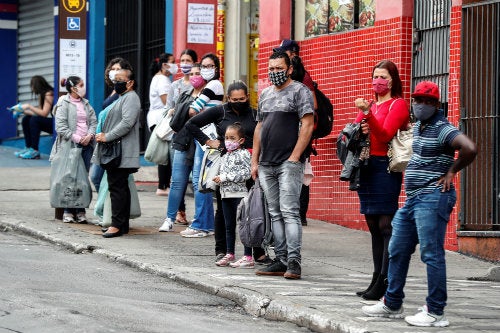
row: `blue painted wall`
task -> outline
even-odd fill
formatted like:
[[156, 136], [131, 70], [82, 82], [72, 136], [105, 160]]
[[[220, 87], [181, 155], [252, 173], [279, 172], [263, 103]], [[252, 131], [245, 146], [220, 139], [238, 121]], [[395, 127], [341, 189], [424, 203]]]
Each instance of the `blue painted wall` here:
[[16, 127], [18, 122], [13, 118], [12, 113], [5, 109], [17, 103], [17, 0], [4, 0], [0, 2], [0, 39], [3, 50], [0, 59], [0, 71], [2, 78], [0, 81], [0, 140], [7, 138], [15, 137], [17, 133]]

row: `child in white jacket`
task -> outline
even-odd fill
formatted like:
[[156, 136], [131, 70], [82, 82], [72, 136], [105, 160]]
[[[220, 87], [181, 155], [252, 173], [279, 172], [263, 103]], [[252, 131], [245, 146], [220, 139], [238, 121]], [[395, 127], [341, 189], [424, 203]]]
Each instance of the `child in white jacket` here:
[[225, 145], [227, 152], [222, 158], [219, 175], [214, 177], [213, 181], [219, 184], [222, 201], [222, 208], [225, 222], [226, 232], [226, 254], [223, 258], [216, 262], [217, 266], [230, 266], [236, 268], [254, 268], [254, 261], [252, 257], [252, 248], [244, 247], [244, 256], [235, 263], [236, 218], [237, 208], [242, 198], [246, 196], [248, 191], [246, 186], [246, 182], [251, 176], [251, 157], [249, 151], [242, 147], [245, 139], [245, 133], [243, 128], [240, 123], [235, 123], [227, 127], [225, 135]]

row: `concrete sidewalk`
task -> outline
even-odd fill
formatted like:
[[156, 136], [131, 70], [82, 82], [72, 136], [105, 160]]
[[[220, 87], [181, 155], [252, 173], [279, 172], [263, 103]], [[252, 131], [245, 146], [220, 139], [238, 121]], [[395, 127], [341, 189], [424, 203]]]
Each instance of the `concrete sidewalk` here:
[[[179, 232], [185, 228], [176, 225], [173, 233], [160, 233], [156, 230], [161, 224], [165, 214], [167, 198], [154, 195], [156, 167], [143, 167], [135, 177], [138, 185], [142, 216], [132, 221], [130, 235], [111, 239], [101, 238], [100, 226], [65, 224], [54, 220], [54, 211], [49, 205], [49, 182], [50, 168], [46, 160], [24, 161], [11, 157], [14, 149], [0, 145], [0, 230], [22, 232], [67, 248], [77, 253], [90, 253], [97, 254], [146, 272], [166, 277], [195, 288], [233, 300], [251, 314], [269, 319], [290, 321], [318, 332], [500, 332], [500, 283], [488, 280], [499, 276], [498, 271], [492, 270], [493, 264], [451, 252], [447, 253], [449, 298], [446, 313], [450, 323], [450, 327], [426, 329], [408, 326], [404, 321], [364, 317], [360, 309], [362, 305], [375, 303], [361, 299], [354, 294], [368, 285], [372, 270], [369, 234], [310, 219], [309, 225], [303, 229], [303, 263], [302, 280], [287, 280], [281, 277], [259, 277], [251, 270], [221, 268], [214, 265], [214, 238], [189, 239], [180, 237]], [[426, 287], [425, 266], [421, 264], [417, 252], [413, 259], [407, 283], [405, 304], [406, 314], [413, 314], [425, 303]], [[192, 194], [186, 196], [188, 212], [193, 213]], [[242, 244], [237, 244], [236, 255], [241, 256], [243, 252]], [[93, 216], [95, 196], [88, 213], [89, 218]]]

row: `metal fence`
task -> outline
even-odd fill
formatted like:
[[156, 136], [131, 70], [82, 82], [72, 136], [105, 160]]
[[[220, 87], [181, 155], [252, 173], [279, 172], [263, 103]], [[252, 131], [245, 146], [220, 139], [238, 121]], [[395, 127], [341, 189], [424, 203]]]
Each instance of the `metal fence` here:
[[479, 231], [500, 230], [499, 214], [500, 206], [499, 187], [500, 115], [499, 105], [500, 87], [499, 76], [500, 58], [499, 54], [500, 36], [499, 30], [500, 22], [500, 1], [486, 1], [462, 6], [462, 16], [461, 93], [461, 122], [462, 130], [478, 145], [479, 153], [475, 162], [462, 173], [463, 187], [462, 204], [463, 210], [460, 216], [461, 229]]
[[133, 67], [135, 74], [137, 86], [137, 92], [140, 98], [143, 111], [141, 119], [141, 147], [143, 150], [148, 138], [148, 132], [145, 128], [145, 115], [149, 107], [149, 102], [148, 95], [151, 77], [149, 70], [151, 62], [161, 53], [165, 52], [165, 0], [151, 0], [147, 1], [127, 0], [107, 0], [106, 5], [106, 62], [117, 56], [127, 59]]

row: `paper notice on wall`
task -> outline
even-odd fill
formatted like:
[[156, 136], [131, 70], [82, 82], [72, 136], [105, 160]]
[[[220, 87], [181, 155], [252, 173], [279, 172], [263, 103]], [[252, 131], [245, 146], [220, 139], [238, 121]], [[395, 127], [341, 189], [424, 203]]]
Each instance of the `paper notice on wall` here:
[[[85, 80], [86, 78], [86, 39], [60, 39], [59, 68], [59, 79], [66, 78], [70, 76], [77, 76]], [[59, 85], [59, 92], [66, 92], [66, 88]]]
[[209, 4], [189, 3], [188, 6], [188, 23], [197, 23], [214, 24], [215, 16], [215, 7], [213, 4]]
[[187, 30], [187, 43], [210, 44], [214, 44], [214, 24], [195, 24], [189, 23]]

